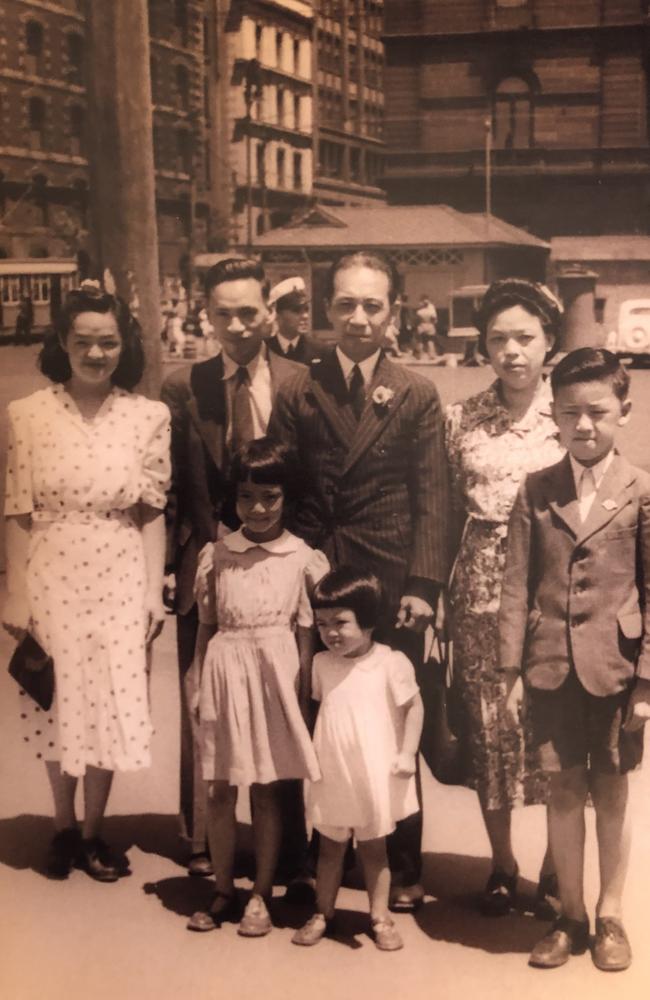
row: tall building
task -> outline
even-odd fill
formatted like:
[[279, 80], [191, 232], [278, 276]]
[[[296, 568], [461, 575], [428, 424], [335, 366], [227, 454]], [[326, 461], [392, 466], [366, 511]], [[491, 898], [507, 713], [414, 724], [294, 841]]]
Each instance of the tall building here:
[[221, 247], [213, 243], [213, 249], [225, 249], [229, 245], [245, 245], [273, 226], [282, 225], [311, 198], [313, 187], [313, 124], [312, 51], [313, 9], [307, 0], [208, 0], [210, 8], [208, 15], [208, 101], [213, 210], [220, 221]]
[[384, 60], [382, 35], [384, 0], [319, 0], [317, 7], [315, 44], [315, 79], [316, 103], [314, 140], [317, 153], [314, 193], [319, 202], [331, 205], [372, 203], [385, 200], [381, 184], [383, 169]]
[[[88, 114], [86, 84], [93, 62], [86, 44], [86, 0], [0, 0], [0, 18], [3, 28], [0, 44], [0, 258], [77, 259], [82, 276], [92, 250], [88, 201], [89, 176], [86, 135]], [[204, 78], [204, 25], [207, 0], [149, 0], [149, 11], [157, 205], [161, 276], [171, 284], [187, 273], [193, 250], [204, 247], [209, 236], [208, 163], [204, 148], [206, 114]], [[50, 282], [40, 282], [35, 274], [30, 288], [12, 278], [0, 277], [0, 300], [3, 310], [2, 325], [9, 326], [21, 293], [30, 293], [36, 307], [51, 293]]]
[[489, 155], [493, 213], [542, 236], [650, 231], [650, 4], [645, 0], [391, 0], [386, 4], [386, 188], [391, 202], [443, 202], [462, 210], [481, 211], [486, 205], [486, 163]]

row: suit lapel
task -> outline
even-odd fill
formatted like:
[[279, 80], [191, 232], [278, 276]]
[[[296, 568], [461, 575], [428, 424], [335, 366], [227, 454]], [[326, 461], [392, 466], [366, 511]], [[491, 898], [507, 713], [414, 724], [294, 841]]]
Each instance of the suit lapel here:
[[568, 455], [566, 455], [554, 469], [554, 473], [550, 480], [550, 492], [553, 499], [548, 500], [549, 506], [554, 512], [568, 527], [574, 536], [578, 536], [582, 529], [579, 506], [576, 494], [572, 470]]
[[[342, 474], [346, 474], [361, 457], [366, 453], [394, 416], [409, 390], [409, 386], [400, 370], [392, 364], [382, 355], [376, 367], [374, 375], [366, 394], [366, 402], [358, 424], [355, 422], [354, 431], [350, 447], [342, 469]], [[377, 405], [372, 398], [374, 392], [380, 385], [393, 393], [391, 400], [385, 405]]]
[[605, 474], [597, 492], [586, 520], [580, 527], [577, 540], [582, 541], [600, 530], [610, 522], [632, 499], [629, 488], [636, 478], [634, 470], [630, 464], [621, 456], [616, 454]]
[[347, 388], [335, 352], [333, 351], [318, 362], [311, 365], [311, 392], [333, 432], [347, 450], [357, 429], [357, 423], [349, 403]]
[[219, 469], [223, 466], [225, 451], [225, 439], [226, 407], [223, 380], [223, 361], [220, 354], [206, 362], [193, 366], [190, 375], [190, 385], [192, 393], [188, 402], [188, 412], [212, 459]]

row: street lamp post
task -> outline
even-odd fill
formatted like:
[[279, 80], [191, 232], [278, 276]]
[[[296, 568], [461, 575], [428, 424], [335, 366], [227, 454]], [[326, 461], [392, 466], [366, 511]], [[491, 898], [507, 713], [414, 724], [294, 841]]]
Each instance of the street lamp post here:
[[253, 208], [252, 160], [251, 137], [252, 109], [254, 101], [259, 98], [261, 90], [261, 82], [260, 61], [254, 58], [246, 63], [244, 79], [245, 120], [246, 130], [246, 177], [247, 199], [247, 249], [252, 250], [253, 238], [252, 218]]
[[485, 208], [488, 225], [492, 210], [492, 178], [491, 174], [492, 162], [492, 119], [489, 114], [485, 119], [484, 123], [485, 129]]

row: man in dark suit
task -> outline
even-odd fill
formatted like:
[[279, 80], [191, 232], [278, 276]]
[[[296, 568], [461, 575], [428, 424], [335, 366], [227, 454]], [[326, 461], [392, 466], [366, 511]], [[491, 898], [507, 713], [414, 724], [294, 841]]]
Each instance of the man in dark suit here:
[[299, 276], [285, 279], [270, 289], [269, 305], [274, 307], [276, 315], [276, 332], [268, 341], [269, 348], [277, 354], [291, 360], [304, 364], [308, 364], [321, 354], [308, 337], [310, 308], [304, 280]]
[[241, 445], [265, 434], [275, 394], [284, 381], [301, 370], [301, 366], [267, 351], [263, 343], [273, 317], [268, 302], [268, 286], [261, 265], [255, 261], [232, 258], [215, 265], [206, 276], [207, 312], [223, 351], [216, 357], [175, 371], [164, 382], [161, 397], [172, 413], [172, 484], [167, 513], [167, 565], [176, 578], [177, 649], [181, 679], [181, 810], [193, 848], [189, 868], [191, 874], [209, 874], [210, 866], [205, 847], [205, 797], [196, 732], [188, 706], [192, 697], [192, 664], [198, 621], [193, 589], [198, 554], [203, 546], [216, 538], [221, 522], [229, 517], [223, 508], [230, 455]]
[[[433, 618], [439, 590], [447, 577], [446, 552], [447, 479], [440, 405], [437, 391], [429, 381], [387, 360], [380, 348], [385, 330], [394, 312], [398, 280], [395, 271], [381, 256], [359, 253], [340, 258], [329, 275], [327, 315], [339, 339], [336, 349], [283, 385], [276, 399], [268, 431], [296, 448], [308, 489], [297, 510], [295, 528], [312, 546], [323, 549], [334, 566], [348, 563], [373, 571], [381, 581], [384, 594], [384, 628], [378, 638], [406, 651], [419, 671], [422, 667], [423, 632]], [[409, 909], [421, 902], [421, 813], [402, 821], [388, 842], [394, 888], [391, 902], [395, 909]]]

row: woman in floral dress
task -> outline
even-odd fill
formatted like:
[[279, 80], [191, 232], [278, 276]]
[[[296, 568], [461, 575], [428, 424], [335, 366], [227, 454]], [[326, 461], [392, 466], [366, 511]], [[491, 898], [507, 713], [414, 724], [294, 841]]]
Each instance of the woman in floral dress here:
[[[23, 737], [28, 748], [45, 763], [54, 798], [56, 831], [45, 866], [50, 877], [66, 878], [74, 864], [99, 881], [114, 881], [127, 870], [98, 836], [114, 772], [149, 766], [151, 727], [148, 704], [146, 646], [160, 630], [163, 621], [164, 509], [169, 472], [169, 414], [165, 406], [128, 391], [141, 379], [144, 361], [139, 328], [125, 304], [88, 281], [79, 291], [71, 292], [63, 306], [57, 333], [47, 339], [40, 357], [41, 369], [53, 384], [9, 405], [10, 431], [6, 492], [8, 600], [2, 617], [6, 629], [18, 640], [30, 630], [54, 661], [55, 699], [50, 711], [41, 711], [23, 691], [20, 696]], [[74, 816], [77, 778], [83, 777], [85, 808], [81, 831]]]
[[[451, 405], [447, 410], [446, 435], [452, 493], [454, 567], [450, 586], [451, 630], [454, 646], [454, 681], [459, 698], [471, 772], [468, 784], [477, 790], [493, 856], [493, 869], [479, 903], [485, 915], [501, 915], [510, 911], [515, 899], [518, 869], [511, 842], [511, 810], [516, 805], [546, 802], [546, 784], [527, 754], [523, 726], [506, 711], [504, 682], [499, 672], [497, 622], [509, 516], [520, 484], [526, 474], [556, 462], [563, 454], [551, 414], [551, 395], [542, 368], [554, 351], [561, 313], [561, 306], [547, 288], [522, 279], [506, 279], [490, 285], [479, 312], [479, 349], [489, 360], [498, 378], [488, 389], [465, 401]], [[547, 849], [537, 892], [536, 911], [539, 916], [549, 916], [549, 898], [556, 896], [552, 861]]]

